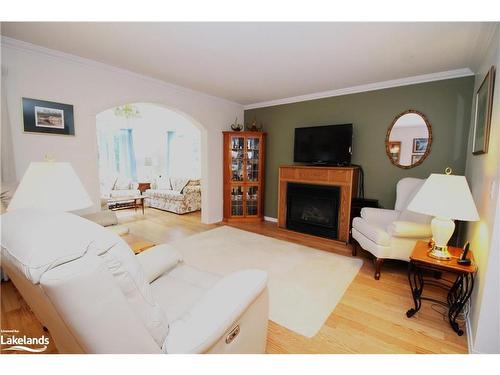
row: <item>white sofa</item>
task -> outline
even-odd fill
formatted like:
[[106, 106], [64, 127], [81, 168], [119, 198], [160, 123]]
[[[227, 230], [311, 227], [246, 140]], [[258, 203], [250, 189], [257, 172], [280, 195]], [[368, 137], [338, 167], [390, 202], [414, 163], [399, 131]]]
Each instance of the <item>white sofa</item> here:
[[107, 199], [119, 197], [134, 196], [139, 196], [142, 194], [138, 188], [138, 183], [129, 178], [121, 176], [115, 176], [108, 180], [101, 181], [100, 187], [101, 195], [101, 199]]
[[199, 179], [180, 178], [170, 177], [162, 177], [154, 180], [150, 188], [143, 193], [146, 197], [145, 202], [147, 206], [179, 214], [183, 214], [196, 211], [201, 210], [201, 185]]
[[353, 255], [356, 255], [358, 245], [375, 256], [375, 272], [374, 276], [377, 281], [380, 277], [381, 267], [385, 259], [395, 259], [409, 261], [409, 257], [415, 245], [418, 240], [429, 240], [432, 236], [430, 223], [433, 217], [408, 211], [407, 206], [426, 180], [416, 178], [403, 178], [398, 183], [396, 189], [396, 201], [394, 210], [364, 207], [361, 211], [361, 217], [355, 217], [352, 224], [353, 250]]
[[[2, 266], [42, 324], [47, 327], [60, 353], [264, 353], [266, 345], [268, 313], [267, 274], [259, 270], [243, 270], [222, 278], [194, 268], [184, 263], [178, 253], [166, 245], [157, 246], [136, 256], [122, 239], [112, 232], [90, 221], [69, 213], [51, 213], [35, 210], [18, 210], [1, 215], [2, 235]], [[30, 236], [25, 236], [26, 228], [30, 229]]]

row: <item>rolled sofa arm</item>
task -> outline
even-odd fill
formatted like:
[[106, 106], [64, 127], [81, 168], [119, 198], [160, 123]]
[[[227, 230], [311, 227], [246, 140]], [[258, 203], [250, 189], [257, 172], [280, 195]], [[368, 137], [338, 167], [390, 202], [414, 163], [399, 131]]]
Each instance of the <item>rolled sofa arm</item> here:
[[158, 245], [151, 248], [136, 255], [136, 258], [139, 262], [149, 283], [150, 283], [166, 272], [175, 267], [178, 263], [182, 261], [182, 257], [179, 252], [167, 244]]
[[396, 220], [399, 217], [400, 213], [399, 211], [387, 209], [367, 207], [361, 208], [361, 217], [366, 220], [370, 222], [388, 222]]
[[[254, 301], [266, 290], [268, 277], [266, 271], [252, 269], [235, 272], [223, 278], [210, 289], [184, 317], [170, 324], [170, 330], [162, 349], [167, 353], [202, 353], [208, 350], [221, 339], [224, 334], [245, 312]], [[269, 317], [265, 316], [266, 322]]]
[[395, 237], [414, 238], [428, 238], [432, 236], [431, 226], [430, 224], [426, 224], [404, 221], [395, 221], [388, 226], [387, 230], [390, 235]]
[[183, 188], [185, 189], [182, 190], [182, 194], [191, 194], [196, 193], [201, 194], [201, 186], [197, 185], [198, 186], [189, 186], [189, 185]]

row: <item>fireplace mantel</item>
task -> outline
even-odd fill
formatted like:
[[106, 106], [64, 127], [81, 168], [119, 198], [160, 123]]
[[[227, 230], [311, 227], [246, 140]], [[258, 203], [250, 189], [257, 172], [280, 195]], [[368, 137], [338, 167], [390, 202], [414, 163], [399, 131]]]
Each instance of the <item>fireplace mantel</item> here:
[[327, 185], [340, 187], [340, 205], [338, 223], [338, 241], [346, 243], [349, 241], [349, 232], [351, 205], [352, 198], [356, 195], [359, 169], [356, 167], [339, 167], [317, 166], [289, 165], [282, 165], [279, 169], [278, 220], [278, 227], [286, 229], [287, 207], [287, 185], [289, 182], [313, 185]]

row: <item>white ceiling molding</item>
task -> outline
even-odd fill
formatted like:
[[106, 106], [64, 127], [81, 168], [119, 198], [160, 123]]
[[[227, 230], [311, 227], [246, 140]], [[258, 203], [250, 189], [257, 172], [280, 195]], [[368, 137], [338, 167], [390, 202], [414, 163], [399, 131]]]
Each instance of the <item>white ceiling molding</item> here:
[[[156, 84], [169, 87], [177, 90], [201, 95], [220, 101], [228, 103], [232, 105], [242, 105], [230, 100], [212, 95], [185, 87], [177, 85], [155, 78], [111, 65], [100, 62], [72, 54], [52, 49], [12, 38], [1, 35], [0, 44], [2, 48], [6, 47], [24, 51], [28, 53], [34, 53], [43, 54], [50, 57], [60, 59], [74, 63], [96, 68], [105, 69], [117, 73], [124, 74]], [[8, 69], [2, 65], [2, 71]]]
[[358, 93], [403, 86], [435, 81], [464, 77], [474, 75], [474, 72], [468, 68], [459, 69], [404, 78], [355, 86], [341, 89], [325, 91], [297, 96], [286, 98], [267, 101], [247, 105], [243, 105], [245, 110], [293, 103], [325, 98]]

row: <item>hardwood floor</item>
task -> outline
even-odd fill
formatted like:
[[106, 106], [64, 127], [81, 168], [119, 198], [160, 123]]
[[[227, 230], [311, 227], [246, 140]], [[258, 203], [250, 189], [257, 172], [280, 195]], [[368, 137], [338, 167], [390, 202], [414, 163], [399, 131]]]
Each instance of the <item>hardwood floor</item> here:
[[[413, 318], [407, 319], [405, 313], [412, 304], [407, 278], [405, 263], [388, 261], [384, 263], [380, 280], [376, 281], [373, 277], [374, 268], [368, 252], [360, 251], [357, 256], [365, 261], [360, 271], [317, 335], [312, 338], [306, 338], [270, 321], [267, 349], [267, 353], [467, 353], [467, 342], [466, 335], [459, 337], [452, 330], [440, 311], [440, 307], [425, 301], [420, 311]], [[125, 210], [117, 212], [120, 222], [128, 226], [131, 233], [136, 234], [156, 243], [168, 242], [216, 227], [220, 224], [210, 225], [200, 224], [200, 213], [177, 215], [149, 208], [144, 216], [140, 213], [133, 210]], [[0, 327], [4, 329], [15, 328], [22, 334], [38, 336], [43, 334], [41, 326], [17, 292], [11, 282], [2, 282], [0, 291], [1, 295], [1, 306]], [[321, 239], [306, 238], [296, 233], [278, 229], [275, 223], [264, 222], [260, 223], [231, 224], [232, 226], [264, 235], [313, 247], [351, 257], [351, 249], [343, 245], [332, 246]], [[442, 300], [444, 293], [441, 289], [425, 290], [430, 293]], [[47, 351], [51, 353], [57, 352], [52, 343]]]

